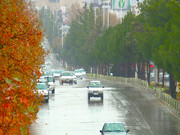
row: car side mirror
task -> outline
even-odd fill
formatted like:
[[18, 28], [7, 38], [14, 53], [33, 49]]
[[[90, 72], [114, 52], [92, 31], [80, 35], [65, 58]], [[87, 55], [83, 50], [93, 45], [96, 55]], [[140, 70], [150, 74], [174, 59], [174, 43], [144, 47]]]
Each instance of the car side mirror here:
[[102, 133], [102, 130], [99, 131]]
[[89, 88], [89, 86], [86, 87]]
[[127, 133], [131, 130], [127, 129], [129, 130], [126, 130], [126, 134]]

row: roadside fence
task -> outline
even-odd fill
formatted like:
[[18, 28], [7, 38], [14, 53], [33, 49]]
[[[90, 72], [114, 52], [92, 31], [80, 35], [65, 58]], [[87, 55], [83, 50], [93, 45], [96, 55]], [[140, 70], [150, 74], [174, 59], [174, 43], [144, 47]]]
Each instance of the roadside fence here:
[[[146, 89], [148, 88], [148, 84], [147, 81], [142, 80], [137, 78], [130, 78], [120, 77], [112, 76], [108, 76], [97, 74], [87, 74], [87, 77], [96, 79], [107, 80], [117, 82], [128, 84], [134, 85], [136, 86], [140, 86]], [[175, 99], [174, 99], [169, 95], [163, 92], [162, 90], [158, 89], [154, 89], [156, 97], [157, 97], [165, 104], [174, 111], [178, 114], [180, 115], [180, 102]]]

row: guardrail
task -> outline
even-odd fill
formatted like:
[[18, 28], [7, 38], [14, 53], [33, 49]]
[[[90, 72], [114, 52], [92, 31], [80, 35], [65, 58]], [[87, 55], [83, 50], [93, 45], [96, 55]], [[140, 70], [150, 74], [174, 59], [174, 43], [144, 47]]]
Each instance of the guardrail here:
[[97, 79], [101, 79], [113, 81], [127, 84], [132, 84], [138, 86], [144, 86], [142, 87], [147, 88], [148, 87], [148, 83], [145, 81], [140, 79], [134, 78], [130, 78], [120, 77], [112, 76], [108, 76], [97, 74], [87, 74], [87, 77], [89, 77]]
[[[145, 88], [146, 89], [148, 88], [148, 84], [147, 81], [141, 80], [142, 79], [132, 78], [119, 77], [113, 76], [108, 76], [97, 74], [87, 74], [87, 78], [88, 77], [96, 79], [107, 80], [117, 82], [128, 84], [136, 85], [137, 86], [141, 86]], [[168, 106], [178, 114], [180, 115], [180, 102], [174, 99], [169, 95], [163, 92], [162, 90], [158, 89], [154, 89], [155, 93], [155, 94], [162, 102]]]
[[169, 95], [165, 93], [161, 90], [159, 89], [155, 89], [156, 96], [165, 104], [175, 111], [176, 113], [180, 115], [180, 102], [176, 100]]

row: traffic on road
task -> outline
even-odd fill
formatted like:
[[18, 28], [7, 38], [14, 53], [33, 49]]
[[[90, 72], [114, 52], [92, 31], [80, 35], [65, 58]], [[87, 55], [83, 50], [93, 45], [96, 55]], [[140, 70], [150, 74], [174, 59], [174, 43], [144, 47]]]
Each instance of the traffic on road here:
[[[54, 78], [54, 88], [55, 92], [49, 91], [49, 100], [42, 105], [38, 114], [38, 118], [36, 122], [30, 128], [30, 133], [33, 135], [108, 135], [117, 135], [115, 134], [124, 135], [179, 135], [180, 125], [180, 121], [179, 117], [159, 102], [150, 90], [145, 90], [139, 87], [125, 85], [125, 84], [118, 83], [102, 80], [96, 80], [89, 78], [84, 75], [75, 78], [76, 82], [69, 76], [75, 76], [74, 71], [67, 71], [60, 69], [57, 70], [62, 71], [59, 75]], [[68, 74], [69, 78], [68, 76], [65, 80], [63, 77], [63, 73]], [[53, 76], [53, 72], [50, 76]], [[50, 86], [48, 83], [48, 87]]]

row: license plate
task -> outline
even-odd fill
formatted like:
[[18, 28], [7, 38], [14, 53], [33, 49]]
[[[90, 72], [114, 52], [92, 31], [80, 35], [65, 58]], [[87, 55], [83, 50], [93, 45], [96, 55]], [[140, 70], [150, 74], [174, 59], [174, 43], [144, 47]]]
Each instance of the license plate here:
[[98, 93], [94, 93], [94, 95], [100, 95]]
[[66, 82], [69, 82], [69, 80], [66, 80]]

